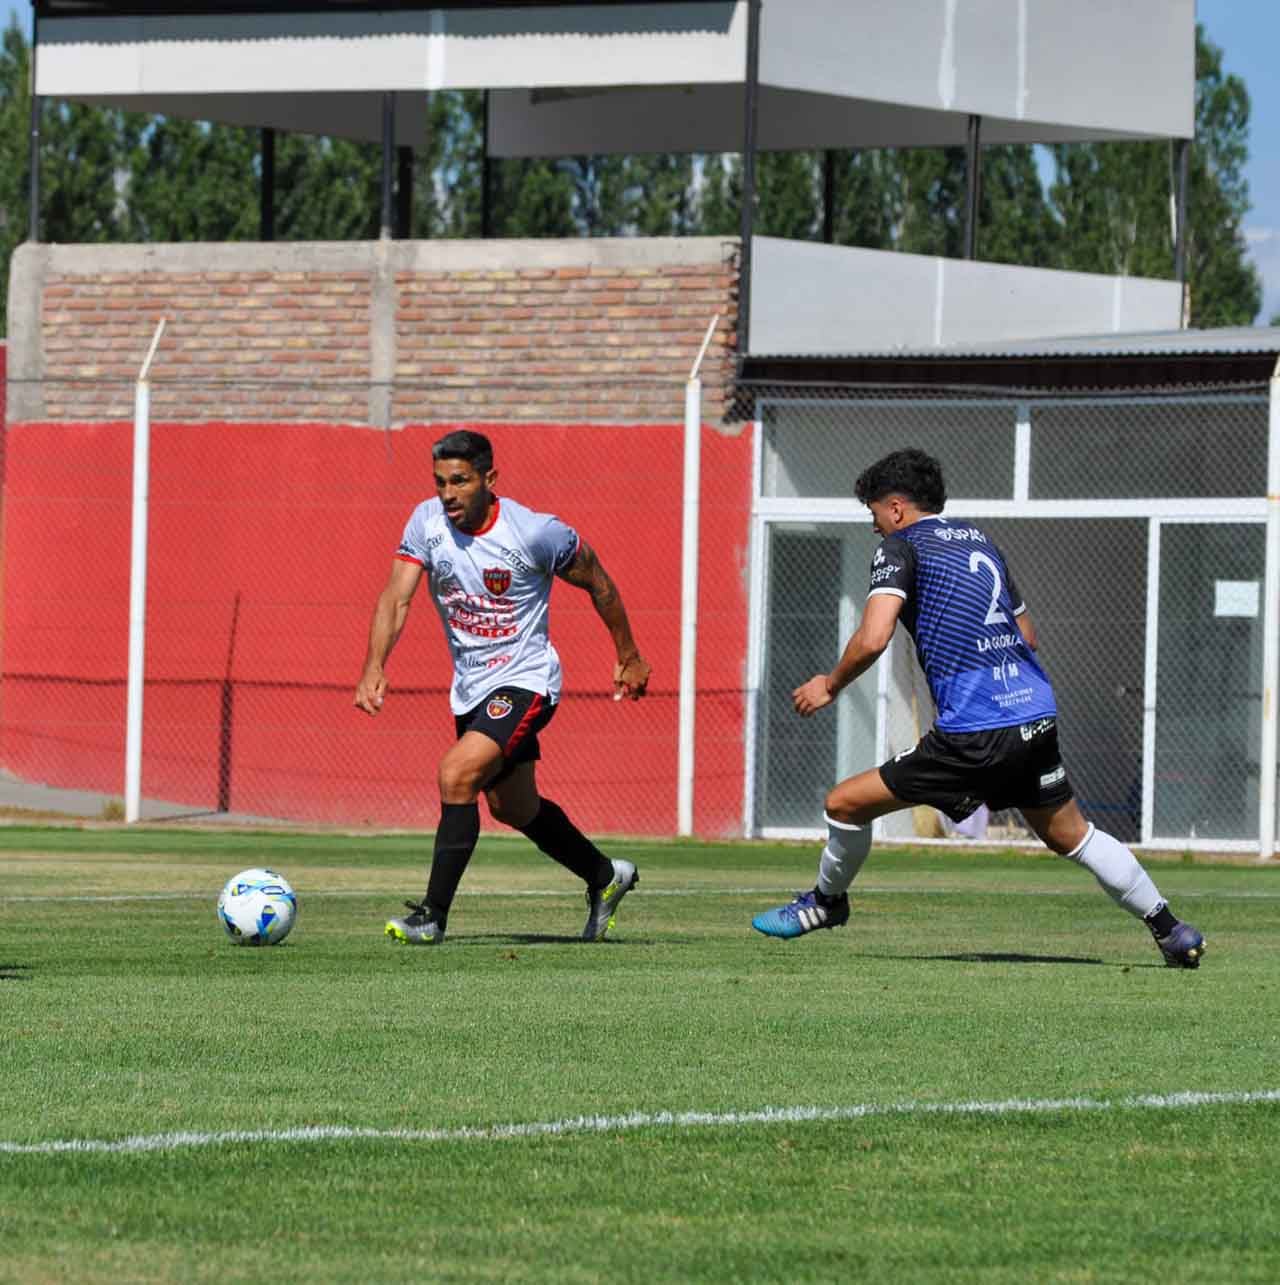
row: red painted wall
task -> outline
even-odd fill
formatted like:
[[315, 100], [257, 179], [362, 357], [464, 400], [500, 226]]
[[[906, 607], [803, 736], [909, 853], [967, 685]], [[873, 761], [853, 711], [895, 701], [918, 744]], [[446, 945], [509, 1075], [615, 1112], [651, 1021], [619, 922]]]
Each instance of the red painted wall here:
[[[152, 427], [143, 794], [191, 808], [345, 824], [433, 826], [438, 813], [434, 765], [454, 734], [447, 700], [450, 666], [435, 611], [421, 593], [389, 668], [392, 692], [382, 715], [371, 721], [351, 707], [371, 612], [406, 518], [430, 490], [430, 444], [453, 424], [384, 433], [334, 424], [158, 424]], [[552, 629], [566, 672], [565, 699], [544, 740], [541, 786], [588, 829], [663, 835], [675, 831], [682, 429], [678, 426], [520, 424], [478, 426], [494, 439], [501, 492], [568, 520], [594, 546], [623, 593], [640, 647], [655, 667], [650, 696], [638, 704], [611, 701], [612, 645], [586, 596], [560, 583], [552, 596]], [[23, 779], [122, 795], [128, 624], [132, 426], [126, 423], [68, 424], [15, 424], [5, 433], [3, 670], [0, 676], [0, 765]], [[703, 430], [696, 829], [706, 835], [735, 833], [741, 822], [750, 441]]]

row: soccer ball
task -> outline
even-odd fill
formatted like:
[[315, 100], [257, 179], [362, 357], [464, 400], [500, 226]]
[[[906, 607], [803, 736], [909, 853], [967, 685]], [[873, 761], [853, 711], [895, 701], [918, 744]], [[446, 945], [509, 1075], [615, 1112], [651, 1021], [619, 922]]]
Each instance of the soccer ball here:
[[275, 871], [264, 868], [252, 868], [239, 872], [227, 882], [218, 900], [218, 917], [231, 941], [236, 945], [251, 946], [265, 946], [279, 944], [291, 931], [296, 917], [297, 907], [296, 895], [287, 880]]

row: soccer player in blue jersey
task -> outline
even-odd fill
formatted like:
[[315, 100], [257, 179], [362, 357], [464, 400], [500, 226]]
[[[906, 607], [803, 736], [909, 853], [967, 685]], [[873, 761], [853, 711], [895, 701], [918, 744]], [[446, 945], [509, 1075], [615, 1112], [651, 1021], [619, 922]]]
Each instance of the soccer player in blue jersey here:
[[850, 913], [848, 890], [869, 853], [873, 819], [917, 804], [932, 805], [960, 822], [985, 802], [993, 811], [1016, 807], [1046, 847], [1088, 869], [1116, 903], [1147, 925], [1169, 967], [1197, 968], [1206, 947], [1200, 931], [1175, 917], [1145, 870], [1126, 846], [1085, 820], [1076, 802], [1059, 752], [1056, 704], [1051, 684], [1036, 658], [1035, 629], [1001, 552], [978, 526], [942, 516], [946, 494], [940, 463], [922, 451], [907, 448], [885, 456], [858, 477], [854, 493], [870, 510], [881, 541], [872, 558], [869, 593], [861, 621], [832, 671], [812, 678], [793, 692], [794, 709], [805, 718], [832, 703], [837, 693], [868, 670], [885, 650], [899, 621], [911, 636], [937, 708], [937, 721], [917, 745], [884, 764], [836, 784], [825, 797], [828, 840], [821, 855], [816, 886], [785, 905], [756, 915], [752, 927], [770, 936], [790, 938], [846, 924]]

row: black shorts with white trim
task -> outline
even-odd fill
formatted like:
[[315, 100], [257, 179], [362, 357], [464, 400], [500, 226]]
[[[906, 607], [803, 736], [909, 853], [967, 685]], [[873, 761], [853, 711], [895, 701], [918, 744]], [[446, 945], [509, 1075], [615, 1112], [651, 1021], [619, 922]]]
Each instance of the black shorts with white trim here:
[[884, 785], [902, 802], [933, 805], [955, 821], [962, 821], [984, 803], [993, 811], [1054, 806], [1074, 797], [1059, 751], [1057, 722], [1055, 718], [1041, 718], [1025, 724], [980, 731], [956, 733], [930, 729], [917, 745], [879, 766]]

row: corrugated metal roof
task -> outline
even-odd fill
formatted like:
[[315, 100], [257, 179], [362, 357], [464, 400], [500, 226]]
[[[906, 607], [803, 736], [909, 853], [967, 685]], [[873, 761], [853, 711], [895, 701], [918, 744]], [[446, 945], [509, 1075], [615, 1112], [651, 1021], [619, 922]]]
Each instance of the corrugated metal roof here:
[[828, 360], [893, 360], [997, 359], [1099, 357], [1161, 357], [1280, 353], [1280, 327], [1241, 327], [1117, 333], [917, 348], [865, 350], [831, 354], [777, 354], [751, 353], [751, 357]]

